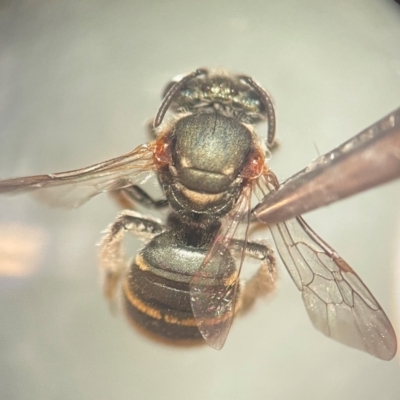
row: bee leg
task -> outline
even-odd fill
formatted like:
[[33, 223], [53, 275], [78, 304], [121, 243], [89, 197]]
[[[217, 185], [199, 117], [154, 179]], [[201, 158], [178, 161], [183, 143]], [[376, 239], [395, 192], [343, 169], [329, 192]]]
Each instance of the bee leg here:
[[[241, 289], [238, 301], [238, 312], [243, 313], [247, 312], [254, 304], [257, 298], [267, 295], [275, 289], [277, 277], [276, 260], [272, 250], [265, 245], [253, 242], [246, 242], [245, 254], [260, 261], [261, 264], [255, 274], [249, 279], [241, 285]], [[239, 247], [241, 241], [236, 241], [236, 239], [233, 247]]]
[[152, 209], [161, 209], [167, 207], [168, 203], [166, 199], [154, 200], [150, 195], [137, 185], [132, 185], [132, 186], [118, 190], [110, 192], [110, 194], [114, 199], [122, 208], [127, 209], [133, 209], [135, 206], [135, 204], [139, 204], [147, 208]]
[[100, 265], [103, 275], [103, 291], [106, 298], [111, 301], [115, 298], [115, 293], [118, 286], [128, 267], [128, 264], [124, 256], [122, 246], [122, 242], [127, 232], [144, 239], [150, 239], [166, 230], [165, 226], [157, 220], [149, 217], [145, 217], [139, 213], [129, 210], [125, 210], [118, 215], [116, 221], [108, 227], [100, 244]]

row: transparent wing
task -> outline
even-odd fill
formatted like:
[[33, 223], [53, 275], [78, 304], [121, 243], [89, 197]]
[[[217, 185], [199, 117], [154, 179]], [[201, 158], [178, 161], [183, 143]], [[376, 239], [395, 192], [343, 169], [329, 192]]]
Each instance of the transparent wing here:
[[151, 149], [151, 145], [143, 145], [138, 147], [130, 153], [84, 168], [67, 172], [33, 176], [11, 179], [0, 181], [0, 194], [5, 193], [15, 194], [26, 192], [31, 192], [39, 199], [55, 207], [68, 208], [72, 208], [80, 206], [92, 197], [101, 192], [119, 189], [126, 187], [145, 179], [146, 175], [151, 171], [155, 169], [153, 162], [153, 153]]
[[[314, 326], [324, 334], [346, 345], [366, 352], [376, 357], [386, 360], [392, 359], [396, 353], [397, 343], [395, 332], [390, 322], [381, 307], [366, 286], [352, 269], [340, 256], [312, 231], [302, 218], [299, 217], [285, 222], [270, 226], [272, 235], [281, 258], [297, 287], [302, 293], [302, 298], [309, 316]], [[276, 177], [269, 172], [258, 181], [263, 192], [274, 190], [278, 187]]]
[[[221, 227], [213, 244], [191, 282], [190, 288], [192, 309], [200, 331], [208, 345], [216, 349], [221, 349], [225, 342], [233, 320], [240, 272], [245, 253], [245, 246], [250, 218], [252, 186], [248, 185], [243, 191], [233, 210], [223, 219]], [[241, 246], [235, 248], [235, 253], [239, 254], [237, 266], [229, 250], [232, 239], [241, 237]], [[241, 224], [244, 232], [237, 232], [238, 225], [242, 222], [244, 218], [248, 219], [245, 224]]]

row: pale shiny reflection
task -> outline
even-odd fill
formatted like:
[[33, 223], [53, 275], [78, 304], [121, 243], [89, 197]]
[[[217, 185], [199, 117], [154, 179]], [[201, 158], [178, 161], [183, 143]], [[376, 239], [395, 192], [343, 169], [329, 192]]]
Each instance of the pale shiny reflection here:
[[31, 275], [38, 269], [43, 253], [44, 247], [47, 237], [43, 229], [31, 226], [19, 224], [5, 224], [0, 226], [0, 277], [22, 277]]
[[[395, 309], [395, 314], [396, 318], [394, 322], [397, 332], [400, 332], [400, 218], [399, 221], [396, 238], [394, 243], [397, 244], [397, 251], [395, 259], [394, 287]], [[400, 354], [398, 353], [396, 358], [400, 363]]]

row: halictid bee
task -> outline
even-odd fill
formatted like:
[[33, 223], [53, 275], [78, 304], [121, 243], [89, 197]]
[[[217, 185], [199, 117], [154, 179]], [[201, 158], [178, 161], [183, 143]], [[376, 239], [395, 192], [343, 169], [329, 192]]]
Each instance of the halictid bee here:
[[[273, 105], [268, 93], [248, 76], [199, 69], [194, 72], [177, 78], [166, 87], [163, 100], [154, 120], [152, 131], [153, 141], [138, 147], [128, 154], [84, 168], [67, 172], [5, 180], [0, 182], [0, 193], [37, 191], [55, 206], [77, 207], [99, 193], [109, 191], [130, 208], [136, 203], [150, 209], [169, 207], [165, 223], [129, 209], [122, 211], [107, 231], [101, 243], [100, 261], [104, 277], [104, 292], [107, 299], [113, 300], [120, 289], [122, 293], [123, 307], [130, 320], [150, 335], [175, 343], [194, 343], [205, 340], [210, 346], [219, 349], [223, 347], [235, 314], [247, 310], [258, 297], [270, 292], [275, 286], [276, 270], [273, 252], [266, 245], [249, 240], [249, 231], [259, 224], [252, 215], [252, 195], [260, 201], [267, 193], [278, 188], [278, 180], [266, 164], [265, 157], [274, 144], [275, 116]], [[396, 352], [396, 337], [392, 325], [376, 300], [351, 267], [312, 231], [301, 217], [269, 227], [281, 258], [301, 294], [310, 319], [316, 328], [331, 338], [385, 360], [392, 359]], [[130, 265], [126, 262], [122, 253], [122, 241], [127, 231], [148, 241]], [[166, 199], [155, 200], [139, 186], [150, 173], [156, 173]], [[244, 283], [239, 278], [242, 265], [247, 256], [255, 259], [260, 266], [253, 276]], [[266, 142], [256, 135], [254, 125], [263, 121], [268, 121], [268, 133]], [[168, 109], [174, 113], [169, 121], [163, 121]]]

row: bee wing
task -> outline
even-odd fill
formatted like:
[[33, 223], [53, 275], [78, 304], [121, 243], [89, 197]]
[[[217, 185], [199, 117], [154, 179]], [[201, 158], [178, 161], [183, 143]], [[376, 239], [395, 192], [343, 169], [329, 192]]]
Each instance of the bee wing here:
[[109, 191], [123, 188], [139, 182], [144, 179], [149, 172], [155, 169], [153, 162], [153, 153], [150, 145], [143, 145], [138, 147], [130, 153], [81, 169], [66, 172], [17, 178], [0, 181], [0, 194], [4, 193], [15, 194], [26, 192], [31, 192], [39, 199], [55, 207], [68, 208], [78, 207], [100, 192]]
[[228, 249], [240, 223], [246, 217], [244, 229], [244, 239], [247, 237], [251, 209], [250, 205], [252, 188], [249, 184], [243, 191], [233, 210], [223, 219], [221, 227], [214, 242], [201, 265], [191, 281], [190, 288], [192, 310], [199, 329], [207, 344], [216, 349], [221, 349], [225, 342], [233, 320], [241, 267], [244, 259], [246, 240], [238, 240], [239, 246], [235, 246], [235, 253], [239, 255], [239, 262], [237, 266]]
[[[270, 226], [272, 235], [281, 258], [298, 289], [302, 292], [302, 296], [308, 315], [315, 327], [327, 336], [346, 345], [366, 352], [376, 357], [386, 360], [392, 359], [396, 353], [397, 343], [395, 332], [387, 316], [369, 290], [351, 267], [308, 226], [302, 218], [297, 218]], [[264, 192], [274, 190], [278, 187], [276, 177], [269, 172], [267, 176], [262, 177], [259, 182]]]

